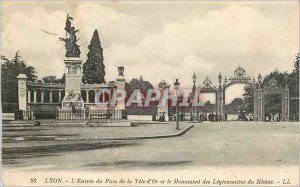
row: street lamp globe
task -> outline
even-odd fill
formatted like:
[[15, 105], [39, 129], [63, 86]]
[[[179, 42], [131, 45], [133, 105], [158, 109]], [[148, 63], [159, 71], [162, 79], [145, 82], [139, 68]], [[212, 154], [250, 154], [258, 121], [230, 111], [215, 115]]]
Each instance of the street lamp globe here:
[[195, 84], [197, 77], [195, 73], [194, 73], [192, 77], [194, 85], [195, 85]]
[[177, 95], [178, 95], [179, 91], [180, 82], [179, 84], [178, 80], [177, 78], [174, 84], [174, 88]]

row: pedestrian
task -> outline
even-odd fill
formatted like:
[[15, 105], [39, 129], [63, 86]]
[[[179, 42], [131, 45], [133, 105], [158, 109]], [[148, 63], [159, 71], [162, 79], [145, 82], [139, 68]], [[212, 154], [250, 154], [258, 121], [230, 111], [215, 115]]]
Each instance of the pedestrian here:
[[152, 115], [152, 121], [156, 121], [156, 114], [154, 112]]
[[216, 113], [215, 117], [215, 121], [218, 122], [218, 114]]
[[161, 112], [159, 112], [156, 117], [156, 120], [159, 121], [161, 114]]
[[208, 116], [206, 112], [203, 116], [205, 121], [209, 120], [208, 119]]
[[202, 123], [202, 114], [200, 114], [199, 117], [199, 123]]

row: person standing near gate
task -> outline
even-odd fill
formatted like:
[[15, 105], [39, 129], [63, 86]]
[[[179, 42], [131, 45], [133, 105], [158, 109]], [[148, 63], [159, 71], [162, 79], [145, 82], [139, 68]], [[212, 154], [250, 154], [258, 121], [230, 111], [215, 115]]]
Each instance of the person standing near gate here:
[[223, 117], [220, 113], [218, 121], [221, 122], [223, 121]]
[[224, 120], [227, 121], [228, 116], [226, 112], [224, 115]]
[[202, 114], [199, 113], [199, 123], [202, 123]]
[[217, 112], [214, 117], [216, 118], [214, 119], [217, 123], [219, 119], [219, 118]]

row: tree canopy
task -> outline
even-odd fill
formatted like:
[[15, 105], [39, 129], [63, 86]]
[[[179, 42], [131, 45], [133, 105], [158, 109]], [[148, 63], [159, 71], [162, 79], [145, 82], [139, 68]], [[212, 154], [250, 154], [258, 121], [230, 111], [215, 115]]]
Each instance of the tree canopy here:
[[2, 63], [1, 74], [1, 92], [2, 98], [1, 96], [2, 106], [3, 112], [13, 112], [16, 108], [17, 110], [18, 102], [18, 83], [17, 76], [20, 74], [25, 74], [27, 77], [28, 81], [35, 81], [37, 77], [36, 74], [35, 69], [31, 66], [27, 66], [23, 59], [18, 50], [12, 60], [7, 59], [5, 56], [1, 56]]
[[65, 73], [61, 79], [60, 77], [60, 79], [55, 76], [49, 75], [51, 76], [47, 76], [42, 78], [43, 82], [48, 83], [64, 83], [65, 81]]
[[133, 78], [130, 82], [125, 84], [125, 88], [127, 92], [128, 95], [132, 93], [134, 89], [139, 89], [143, 95], [146, 95], [148, 90], [148, 89], [152, 89], [154, 88], [150, 82], [142, 79], [144, 78], [141, 76], [139, 79], [135, 78]]
[[210, 100], [207, 100], [204, 104], [204, 106], [202, 110], [201, 111], [206, 113], [210, 113], [214, 112], [216, 105], [211, 103]]
[[246, 109], [246, 103], [244, 99], [240, 98], [235, 98], [231, 103], [227, 105], [226, 110], [227, 113], [230, 114], [236, 114], [240, 111], [245, 111]]
[[83, 64], [83, 73], [82, 82], [85, 83], [92, 84], [97, 83], [97, 84], [101, 83], [105, 83], [105, 67], [104, 62], [103, 51], [99, 37], [98, 31], [96, 30], [95, 30], [89, 46], [88, 47], [89, 51], [87, 55], [87, 59], [86, 63]]

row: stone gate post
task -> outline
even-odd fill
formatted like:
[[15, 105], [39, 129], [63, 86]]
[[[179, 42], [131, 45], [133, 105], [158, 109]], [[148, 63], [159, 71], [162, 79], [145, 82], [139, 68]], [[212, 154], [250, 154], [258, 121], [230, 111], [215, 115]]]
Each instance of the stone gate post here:
[[217, 98], [216, 103], [216, 112], [218, 115], [222, 114], [220, 115], [224, 115], [223, 112], [223, 106], [224, 108], [223, 103], [223, 98], [224, 100], [223, 95], [223, 93], [221, 89], [217, 89], [219, 90], [216, 92], [216, 100]]
[[[124, 76], [124, 67], [120, 66], [119, 68], [118, 66], [118, 74], [119, 72], [117, 79], [116, 78], [117, 85], [116, 83], [117, 87], [117, 90], [122, 91], [126, 92], [125, 91], [125, 80], [126, 80]], [[125, 110], [125, 98], [122, 100], [117, 101], [116, 106], [117, 109], [120, 110]]]
[[[166, 103], [160, 103], [158, 106], [157, 110], [158, 114], [160, 113], [164, 113], [165, 115], [165, 116], [166, 121], [169, 121], [168, 106], [168, 102]], [[170, 85], [163, 80], [163, 81], [158, 84], [159, 89], [162, 95], [165, 93], [169, 93], [169, 89]]]
[[286, 86], [282, 95], [282, 121], [289, 121], [289, 88]]
[[254, 120], [257, 121], [263, 121], [263, 96], [262, 91], [259, 87], [259, 89], [254, 91]]
[[24, 74], [20, 74], [17, 76], [18, 82], [18, 98], [19, 110], [21, 110], [26, 111], [27, 107], [26, 92], [27, 94], [27, 76]]

